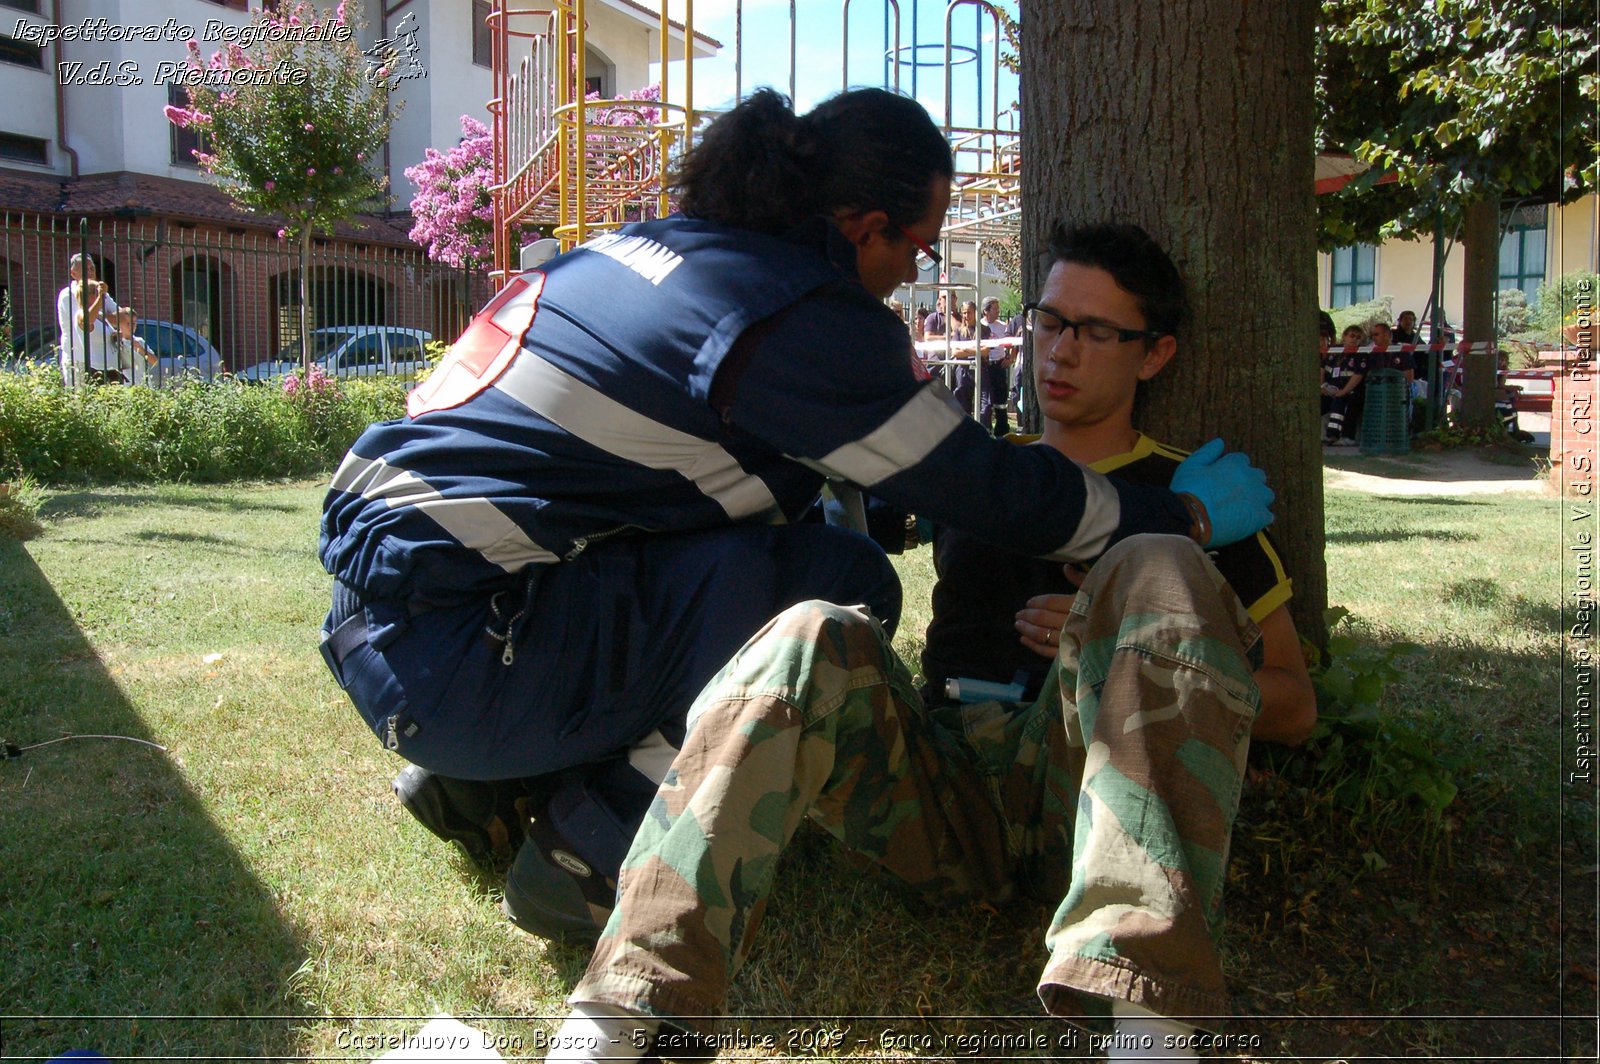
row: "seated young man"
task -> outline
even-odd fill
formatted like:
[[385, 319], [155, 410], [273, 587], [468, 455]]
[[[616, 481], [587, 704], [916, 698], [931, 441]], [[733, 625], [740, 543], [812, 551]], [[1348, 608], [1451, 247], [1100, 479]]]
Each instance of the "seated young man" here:
[[[924, 668], [930, 678], [1027, 679], [1019, 701], [925, 702], [880, 626], [863, 609], [813, 601], [787, 609], [748, 643], [696, 700], [687, 738], [626, 858], [614, 909], [549, 1059], [582, 1060], [647, 1049], [664, 1019], [673, 1036], [719, 1013], [763, 915], [778, 856], [805, 816], [918, 889], [931, 905], [1006, 900], [1022, 892], [1056, 905], [1038, 993], [1051, 1016], [1111, 1011], [1122, 1033], [1192, 1034], [1169, 1017], [1225, 1014], [1228, 1006], [1217, 949], [1228, 848], [1250, 738], [1300, 743], [1316, 722], [1312, 689], [1288, 610], [1289, 580], [1264, 534], [1209, 555], [1190, 538], [1131, 536], [1082, 571], [1014, 555], [950, 532], [936, 546], [939, 576]], [[1096, 226], [1054, 233], [1055, 264], [1029, 318], [1046, 445], [1113, 475], [1167, 482], [1183, 455], [1138, 433], [1131, 420], [1135, 389], [1172, 359], [1187, 300], [1176, 267], [1136, 226]]]

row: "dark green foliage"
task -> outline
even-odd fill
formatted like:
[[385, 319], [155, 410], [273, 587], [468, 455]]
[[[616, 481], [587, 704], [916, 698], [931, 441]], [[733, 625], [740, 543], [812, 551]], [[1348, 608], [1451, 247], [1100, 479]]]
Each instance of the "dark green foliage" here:
[[[1430, 822], [1436, 823], [1459, 792], [1455, 777], [1461, 758], [1445, 752], [1422, 723], [1383, 704], [1387, 688], [1401, 680], [1409, 664], [1425, 655], [1422, 647], [1414, 643], [1370, 644], [1342, 635], [1332, 635], [1320, 663], [1311, 670], [1320, 712], [1317, 727], [1303, 748], [1294, 752], [1264, 745], [1262, 757], [1288, 782], [1304, 786], [1342, 812], [1359, 834], [1368, 834], [1408, 806], [1419, 805]], [[1345, 617], [1345, 610], [1329, 610], [1329, 628]]]
[[1332, 784], [1334, 801], [1354, 812], [1392, 802], [1418, 801], [1435, 817], [1453, 801], [1458, 791], [1452, 767], [1417, 722], [1383, 708], [1384, 691], [1402, 677], [1401, 665], [1422, 657], [1423, 649], [1414, 643], [1398, 643], [1387, 646], [1362, 645], [1349, 637], [1330, 636], [1327, 666], [1313, 676], [1321, 708], [1318, 728], [1311, 741], [1317, 748], [1318, 768]]
[[1418, 434], [1415, 438], [1416, 445], [1423, 448], [1444, 449], [1459, 447], [1486, 447], [1507, 445], [1510, 439], [1503, 424], [1497, 422], [1484, 428], [1473, 428], [1451, 423]]
[[343, 381], [334, 387], [291, 394], [277, 385], [261, 386], [226, 378], [210, 384], [194, 380], [169, 389], [134, 387], [64, 388], [54, 374], [0, 374], [0, 471], [23, 473], [51, 484], [153, 480], [215, 482], [233, 479], [306, 475], [329, 470], [370, 422], [401, 416], [406, 386], [399, 380]]
[[[1324, 247], [1432, 231], [1437, 211], [1450, 232], [1465, 203], [1504, 196], [1532, 196], [1543, 201], [1569, 202], [1600, 185], [1596, 157], [1596, 38], [1592, 5], [1569, 0], [1525, 0], [1491, 5], [1465, 0], [1324, 0], [1318, 51], [1319, 148], [1350, 153], [1374, 169], [1341, 191], [1317, 198]], [[1398, 181], [1378, 187], [1374, 181], [1385, 172]]]
[[1600, 275], [1590, 271], [1573, 271], [1542, 283], [1537, 293], [1536, 307], [1531, 316], [1532, 326], [1547, 334], [1552, 343], [1563, 326], [1578, 323], [1580, 318], [1586, 317], [1592, 329], [1597, 317], [1597, 301], [1600, 297]]

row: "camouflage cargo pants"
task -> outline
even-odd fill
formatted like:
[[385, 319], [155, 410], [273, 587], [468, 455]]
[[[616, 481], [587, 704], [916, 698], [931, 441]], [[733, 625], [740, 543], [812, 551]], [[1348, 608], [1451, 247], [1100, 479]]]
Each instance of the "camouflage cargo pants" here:
[[1021, 889], [1060, 902], [1045, 941], [1049, 954], [1038, 992], [1052, 1015], [1078, 1014], [1077, 993], [1127, 999], [1166, 1015], [1216, 1015], [1228, 1007], [1217, 953], [1227, 852], [1258, 695], [1245, 652], [1259, 634], [1232, 591], [1199, 549], [1179, 537], [1137, 536], [1118, 545], [1092, 568], [1060, 638], [1057, 678], [1031, 707], [991, 703], [925, 711], [908, 671], [865, 611], [816, 602], [793, 606], [760, 631], [701, 694], [691, 713], [691, 730], [623, 864], [616, 909], [571, 1000], [607, 1002], [708, 1029], [750, 948], [769, 895], [777, 858], [805, 815], [939, 903], [1004, 899]]

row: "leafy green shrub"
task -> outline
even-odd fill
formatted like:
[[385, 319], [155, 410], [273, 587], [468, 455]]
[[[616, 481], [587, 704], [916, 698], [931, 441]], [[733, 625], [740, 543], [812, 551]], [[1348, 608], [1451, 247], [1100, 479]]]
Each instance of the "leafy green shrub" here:
[[1379, 321], [1392, 325], [1394, 321], [1393, 304], [1393, 296], [1383, 296], [1376, 299], [1330, 310], [1329, 312], [1334, 321], [1336, 332], [1340, 333], [1351, 324], [1365, 328], [1370, 322]]
[[1332, 782], [1334, 801], [1352, 811], [1415, 799], [1435, 818], [1454, 800], [1457, 790], [1452, 767], [1437, 752], [1419, 723], [1386, 710], [1382, 704], [1385, 690], [1402, 677], [1402, 665], [1425, 654], [1419, 645], [1404, 642], [1385, 646], [1363, 645], [1346, 636], [1331, 636], [1327, 647], [1328, 664], [1313, 675], [1319, 703], [1319, 724], [1312, 740], [1318, 747], [1318, 768]]
[[1597, 303], [1600, 298], [1600, 274], [1590, 271], [1574, 271], [1562, 275], [1553, 281], [1546, 281], [1539, 288], [1536, 299], [1536, 306], [1531, 319], [1532, 324], [1552, 342], [1558, 339], [1562, 325], [1570, 323], [1580, 312], [1587, 311], [1592, 324], [1599, 317]]
[[47, 483], [132, 480], [176, 480], [212, 482], [230, 479], [316, 474], [332, 467], [369, 423], [402, 415], [406, 384], [386, 379], [345, 381], [311, 396], [305, 389], [252, 384], [228, 377], [209, 384], [192, 378], [170, 388], [124, 387], [65, 388], [53, 372], [0, 373], [0, 469], [17, 469]]
[[1500, 290], [1496, 295], [1496, 336], [1503, 339], [1513, 335], [1527, 333], [1531, 327], [1532, 309], [1528, 304], [1526, 295], [1520, 288]]
[[439, 365], [450, 350], [453, 345], [449, 342], [435, 339], [424, 342], [424, 366], [415, 374], [415, 379], [418, 384], [426, 380], [429, 376]]
[[[1386, 646], [1365, 644], [1345, 635], [1332, 635], [1312, 674], [1319, 710], [1318, 725], [1305, 745], [1295, 752], [1264, 744], [1262, 757], [1280, 776], [1340, 810], [1359, 831], [1371, 835], [1411, 807], [1420, 806], [1429, 824], [1437, 825], [1459, 790], [1454, 775], [1462, 766], [1460, 756], [1440, 752], [1424, 724], [1384, 706], [1385, 691], [1403, 676], [1406, 665], [1424, 655], [1423, 647], [1405, 641]], [[1338, 608], [1329, 611], [1331, 628], [1347, 614]]]
[[1420, 448], [1443, 449], [1466, 446], [1476, 447], [1505, 445], [1510, 439], [1505, 426], [1498, 422], [1481, 429], [1470, 429], [1453, 423], [1442, 425], [1434, 429], [1419, 433], [1414, 439], [1415, 444]]
[[38, 518], [38, 513], [42, 500], [37, 484], [31, 477], [23, 476], [12, 482], [0, 481], [0, 539], [27, 540], [35, 537], [43, 530]]

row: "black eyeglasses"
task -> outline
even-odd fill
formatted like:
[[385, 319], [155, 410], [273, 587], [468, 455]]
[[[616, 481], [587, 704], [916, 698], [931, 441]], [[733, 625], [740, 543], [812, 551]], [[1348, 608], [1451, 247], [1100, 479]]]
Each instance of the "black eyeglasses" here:
[[1092, 347], [1108, 347], [1121, 343], [1144, 339], [1157, 339], [1167, 334], [1161, 331], [1130, 329], [1099, 322], [1080, 322], [1071, 320], [1035, 302], [1024, 304], [1024, 324], [1026, 329], [1035, 335], [1037, 342], [1054, 344], [1066, 330], [1070, 329], [1078, 341]]
[[917, 248], [920, 256], [926, 256], [936, 267], [942, 265], [943, 260], [942, 255], [914, 234], [903, 227], [896, 225], [895, 229], [904, 237], [914, 244]]

